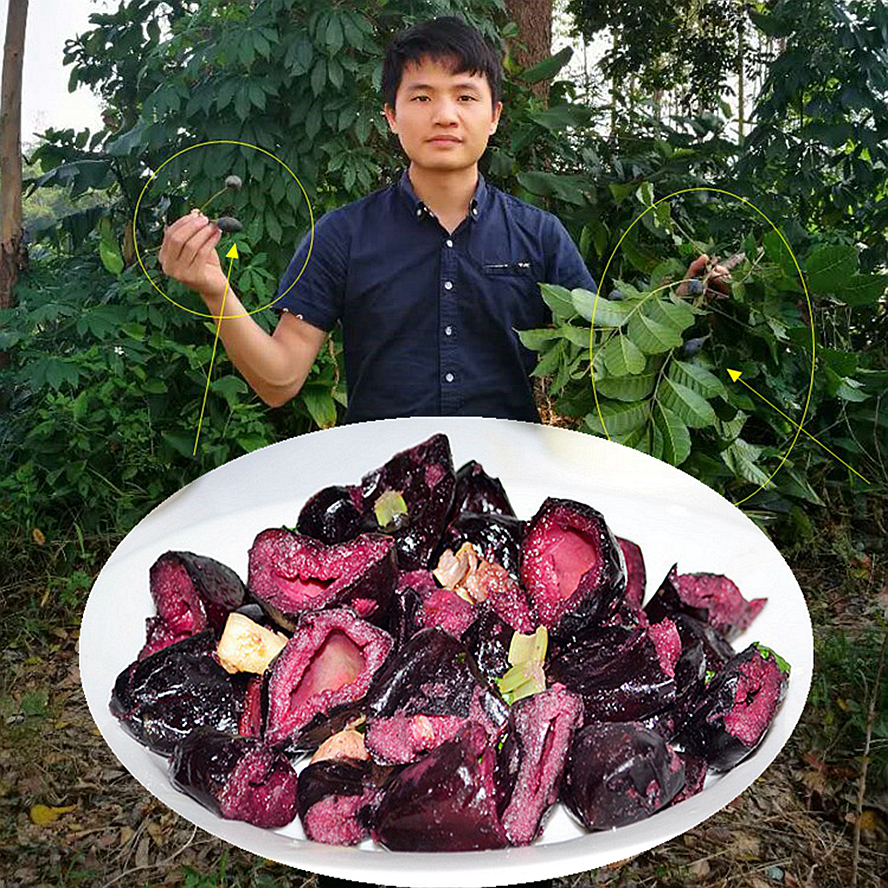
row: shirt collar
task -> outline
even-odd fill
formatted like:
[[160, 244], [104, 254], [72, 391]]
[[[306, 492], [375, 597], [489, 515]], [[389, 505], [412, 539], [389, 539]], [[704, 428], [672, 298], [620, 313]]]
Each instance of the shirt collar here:
[[[420, 218], [427, 216], [434, 218], [434, 214], [421, 199], [417, 197], [409, 177], [407, 169], [401, 175], [398, 187], [401, 193], [407, 201], [415, 217]], [[482, 212], [487, 192], [487, 187], [483, 176], [478, 169], [478, 177], [474, 194], [469, 207], [469, 217], [477, 220]]]

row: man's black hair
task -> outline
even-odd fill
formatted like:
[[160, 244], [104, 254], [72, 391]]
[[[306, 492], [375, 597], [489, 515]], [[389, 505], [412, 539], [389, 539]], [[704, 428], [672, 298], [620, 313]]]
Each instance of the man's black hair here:
[[437, 61], [446, 63], [449, 59], [456, 59], [452, 73], [482, 74], [486, 76], [492, 95], [492, 108], [500, 99], [502, 87], [502, 65], [499, 53], [487, 43], [479, 31], [456, 16], [443, 16], [417, 24], [395, 36], [389, 46], [384, 59], [381, 87], [384, 101], [394, 109], [397, 90], [400, 84], [405, 63], [409, 61], [417, 63], [425, 56]]

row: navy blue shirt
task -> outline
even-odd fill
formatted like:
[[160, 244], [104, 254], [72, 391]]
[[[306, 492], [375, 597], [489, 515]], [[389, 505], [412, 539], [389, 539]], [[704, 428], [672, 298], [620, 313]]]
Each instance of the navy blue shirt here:
[[[399, 182], [380, 189], [364, 198], [326, 213], [316, 222], [313, 249], [304, 273], [288, 294], [273, 305], [277, 311], [290, 311], [327, 332], [341, 319], [348, 400], [347, 422], [415, 415], [473, 415], [539, 421], [529, 377], [538, 355], [521, 344], [515, 331], [545, 326], [552, 317], [540, 294], [539, 281], [595, 290], [596, 284], [559, 218], [486, 183], [480, 172], [468, 213], [451, 235], [414, 191], [405, 169]], [[305, 262], [309, 239], [306, 234], [279, 283], [278, 296], [290, 286]]]

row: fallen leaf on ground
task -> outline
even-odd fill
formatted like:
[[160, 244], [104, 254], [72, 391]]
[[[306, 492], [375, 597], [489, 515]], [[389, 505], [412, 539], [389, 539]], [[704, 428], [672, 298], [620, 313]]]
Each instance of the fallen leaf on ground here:
[[57, 807], [49, 806], [42, 804], [34, 804], [30, 810], [30, 817], [33, 823], [40, 826], [54, 822], [62, 815], [76, 809], [76, 805]]

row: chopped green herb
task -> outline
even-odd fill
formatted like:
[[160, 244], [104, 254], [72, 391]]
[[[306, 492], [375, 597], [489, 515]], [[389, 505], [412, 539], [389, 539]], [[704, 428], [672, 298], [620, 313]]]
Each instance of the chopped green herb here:
[[772, 655], [773, 655], [778, 666], [781, 671], [788, 676], [791, 670], [791, 666], [787, 661], [774, 651], [766, 646], [756, 641], [754, 644], [763, 659], [767, 659]]
[[713, 670], [706, 670], [704, 677], [704, 682], [707, 686], [715, 676], [716, 672]]
[[400, 491], [390, 490], [382, 493], [377, 499], [374, 505], [374, 511], [378, 525], [382, 528], [388, 527], [394, 523], [397, 516], [406, 515], [408, 511], [406, 503]]

